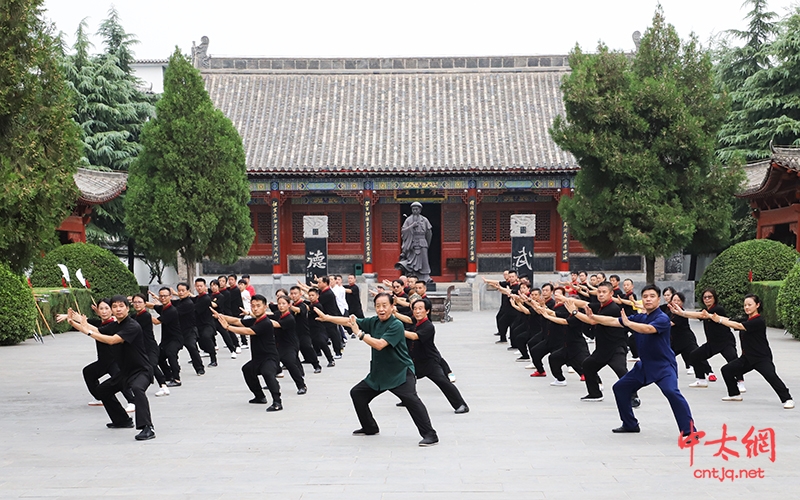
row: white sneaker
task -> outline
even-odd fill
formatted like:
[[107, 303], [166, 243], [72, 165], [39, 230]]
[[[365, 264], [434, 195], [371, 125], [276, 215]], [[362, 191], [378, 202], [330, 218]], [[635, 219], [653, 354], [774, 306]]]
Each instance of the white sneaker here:
[[705, 379], [698, 379], [693, 383], [689, 384], [689, 387], [694, 388], [707, 388], [708, 386], [708, 381]]
[[126, 411], [127, 413], [131, 413], [135, 411], [135, 405], [132, 403], [128, 403], [126, 407]]
[[746, 393], [746, 389], [744, 383], [745, 382], [737, 382], [737, 385], [740, 393]]
[[103, 406], [103, 405], [102, 401], [98, 400], [93, 400], [88, 403], [89, 406]]
[[282, 370], [280, 373], [276, 374], [276, 378], [284, 378], [284, 373]]
[[236, 354], [241, 354], [242, 350], [242, 348], [241, 347], [237, 347], [235, 351]]
[[159, 389], [155, 394], [156, 397], [169, 396], [170, 394], [169, 388], [165, 386], [164, 386], [160, 388]]
[[207, 353], [203, 351], [200, 352], [200, 357], [208, 357], [211, 356]]
[[219, 346], [215, 346], [215, 351], [219, 351]]
[[602, 383], [600, 383], [599, 386], [600, 391], [603, 391], [604, 389], [604, 387]]
[[532, 362], [524, 367], [526, 369], [534, 369], [536, 368], [534, 364]]
[[735, 396], [727, 396], [722, 398], [722, 401], [729, 402], [739, 402], [743, 401], [743, 399], [741, 395], [737, 395]]
[[788, 400], [783, 404], [784, 409], [793, 409], [795, 406], [793, 400]]
[[574, 368], [570, 366], [569, 368], [568, 366], [568, 373], [572, 374], [576, 373], [575, 372]]
[[231, 355], [231, 359], [235, 359], [237, 358], [237, 354], [236, 352], [232, 352]]
[[686, 371], [687, 375], [694, 375], [695, 372], [694, 371], [693, 367], [688, 367]]
[[246, 345], [242, 345], [241, 348], [244, 349], [249, 349], [249, 344], [244, 344]]
[[567, 385], [567, 381], [565, 380], [561, 381], [557, 380], [555, 380], [550, 383], [551, 386], [555, 386], [562, 387]]
[[455, 383], [456, 381], [456, 376], [452, 372], [448, 374], [449, 381], [452, 383]]

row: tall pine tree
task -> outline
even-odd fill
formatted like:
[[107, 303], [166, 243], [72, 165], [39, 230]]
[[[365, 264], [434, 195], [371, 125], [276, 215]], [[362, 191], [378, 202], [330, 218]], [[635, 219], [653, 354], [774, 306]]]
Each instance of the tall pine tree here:
[[142, 132], [143, 151], [129, 170], [128, 193], [125, 202], [127, 227], [140, 246], [151, 256], [165, 256], [178, 252], [190, 266], [206, 257], [225, 263], [231, 263], [248, 252], [254, 237], [247, 204], [250, 198], [242, 140], [232, 123], [222, 112], [214, 108], [198, 70], [176, 48], [164, 76], [164, 92], [156, 107], [156, 117], [147, 123]]

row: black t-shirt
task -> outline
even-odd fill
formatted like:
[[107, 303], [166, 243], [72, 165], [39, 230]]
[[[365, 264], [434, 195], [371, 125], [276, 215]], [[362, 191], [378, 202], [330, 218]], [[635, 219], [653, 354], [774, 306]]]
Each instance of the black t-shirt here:
[[211, 294], [211, 301], [217, 304], [217, 307], [215, 309], [218, 313], [227, 315], [227, 303], [225, 295], [220, 292], [216, 292]]
[[[714, 344], [736, 344], [735, 338], [730, 328], [715, 322], [711, 318], [703, 320], [704, 331], [706, 335], [707, 343]], [[725, 315], [725, 311], [723, 307], [719, 305], [716, 305], [707, 311], [710, 315], [717, 314], [724, 317]]]
[[241, 308], [243, 307], [243, 303], [241, 295], [241, 292], [238, 287], [235, 286], [228, 289], [229, 293], [229, 305], [230, 315], [236, 317], [242, 315]]
[[134, 318], [141, 328], [145, 345], [146, 352], [158, 352], [158, 344], [154, 336], [152, 318], [151, 314], [145, 310], [135, 314]]
[[766, 324], [764, 320], [760, 315], [756, 315], [741, 323], [745, 327], [745, 331], [740, 331], [740, 338], [742, 349], [742, 355], [751, 360], [772, 359], [772, 353], [768, 341], [766, 333]]
[[165, 307], [161, 305], [155, 306], [154, 310], [159, 313], [159, 320], [161, 324], [161, 344], [164, 345], [172, 342], [183, 343], [181, 325], [177, 308], [170, 303]]
[[361, 303], [360, 293], [358, 285], [350, 285], [348, 284], [343, 287], [351, 291], [351, 293], [346, 293], [345, 296], [348, 307], [349, 312], [357, 316], [361, 315], [363, 316], [362, 304]]
[[624, 298], [625, 296], [624, 292], [619, 287], [615, 287], [614, 289], [613, 287], [612, 293], [613, 297], [615, 297]]
[[687, 344], [696, 343], [696, 337], [690, 326], [688, 318], [683, 317], [675, 314], [670, 311], [667, 314], [673, 324], [671, 327], [671, 345], [675, 347], [675, 348], [682, 347]]
[[[623, 305], [623, 309], [625, 312], [626, 316], [630, 316], [637, 313], [633, 305]], [[621, 297], [631, 301], [636, 301], [638, 296], [633, 292], [621, 295], [623, 296]]]
[[434, 324], [427, 317], [422, 321], [413, 325], [413, 331], [416, 332], [419, 338], [408, 343], [409, 353], [415, 365], [415, 373], [418, 378], [424, 377], [433, 369], [440, 364], [441, 356], [434, 342], [435, 332]]
[[310, 333], [315, 334], [321, 334], [325, 335], [325, 323], [315, 320], [318, 316], [314, 310], [316, 308], [322, 310], [321, 304], [317, 301], [308, 305], [308, 319], [307, 323]]
[[196, 325], [196, 314], [194, 302], [191, 297], [185, 297], [187, 298], [177, 300], [173, 299], [172, 302], [176, 308], [179, 316], [179, 320], [182, 334], [185, 336], [191, 334], [192, 330]]
[[278, 361], [279, 357], [276, 345], [274, 331], [272, 323], [266, 314], [258, 318], [248, 318], [240, 320], [244, 326], [251, 329], [256, 334], [250, 336], [251, 356], [254, 361], [263, 361], [269, 359]]
[[295, 319], [296, 325], [295, 329], [298, 336], [308, 336], [310, 332], [309, 321], [309, 312], [307, 304], [301, 300], [291, 305], [300, 309], [299, 313], [293, 313]]
[[120, 322], [116, 323], [110, 323], [98, 329], [101, 334], [108, 335], [118, 334], [124, 341], [121, 345], [120, 367], [122, 374], [126, 377], [142, 371], [146, 371], [150, 369], [150, 362], [146, 352], [144, 340], [141, 328], [138, 322], [128, 316]]
[[280, 324], [280, 328], [275, 329], [276, 344], [279, 350], [294, 349], [299, 349], [299, 341], [296, 332], [296, 321], [294, 316], [289, 310], [276, 320]]
[[[115, 345], [111, 345], [96, 341], [97, 360], [108, 363], [120, 363], [121, 347], [119, 344]], [[99, 318], [91, 318], [86, 321], [91, 325], [97, 327], [98, 329], [116, 321], [112, 318], [104, 322]]]
[[541, 315], [536, 312], [531, 305], [525, 303], [525, 307], [531, 312], [527, 317], [528, 323], [528, 329], [531, 336], [537, 335], [541, 332], [542, 328], [542, 319]]
[[231, 291], [227, 288], [220, 288], [220, 292], [223, 298], [223, 303], [224, 310], [220, 311], [223, 314], [230, 316], [237, 316], [240, 312], [237, 307], [235, 311], [235, 315], [232, 308], [231, 295]]
[[319, 302], [322, 306], [321, 309], [325, 314], [333, 316], [342, 316], [342, 314], [338, 307], [335, 295], [329, 286], [324, 291], [320, 291], [319, 296]]
[[[566, 342], [568, 326], [555, 323], [549, 320], [545, 320], [549, 323], [549, 337], [548, 341], [552, 343], [552, 345], [562, 345]], [[559, 304], [553, 309], [557, 318], [567, 319], [570, 317], [570, 313], [566, 308], [563, 303]]]
[[212, 298], [206, 293], [196, 295], [194, 300], [195, 312], [195, 319], [197, 327], [204, 326], [214, 326], [214, 319], [211, 310], [211, 306]]
[[[612, 349], [627, 345], [627, 335], [624, 328], [611, 327], [598, 324], [593, 326], [592, 328], [596, 342], [596, 349]], [[620, 306], [611, 300], [605, 304], [596, 303], [589, 306], [594, 314], [619, 318], [621, 310]]]

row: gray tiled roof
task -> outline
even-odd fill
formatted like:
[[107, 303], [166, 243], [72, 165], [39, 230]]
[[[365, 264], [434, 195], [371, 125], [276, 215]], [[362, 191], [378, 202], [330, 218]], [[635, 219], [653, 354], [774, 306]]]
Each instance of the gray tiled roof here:
[[203, 76], [212, 101], [231, 119], [243, 138], [249, 173], [312, 173], [324, 175], [358, 173], [464, 173], [472, 171], [561, 172], [579, 169], [575, 158], [557, 147], [547, 132], [555, 116], [564, 112], [560, 84], [569, 67], [563, 66], [543, 68], [515, 67], [513, 58], [505, 68], [380, 71], [306, 71], [204, 70]]
[[771, 158], [757, 162], [749, 163], [743, 168], [746, 178], [743, 188], [736, 196], [742, 198], [761, 198], [773, 195], [775, 191], [781, 184], [782, 174], [771, 175], [774, 166], [800, 172], [800, 147], [786, 146], [771, 146], [772, 154]]
[[89, 204], [99, 204], [107, 202], [117, 197], [125, 190], [127, 181], [127, 173], [92, 170], [83, 168], [79, 168], [74, 177], [74, 181], [80, 192], [80, 201]]

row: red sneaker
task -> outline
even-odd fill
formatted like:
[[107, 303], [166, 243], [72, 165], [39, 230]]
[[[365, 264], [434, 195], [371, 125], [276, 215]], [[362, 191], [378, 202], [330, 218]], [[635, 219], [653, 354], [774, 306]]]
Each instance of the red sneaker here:
[[717, 381], [717, 377], [712, 373], [713, 374], [709, 374], [709, 375], [707, 378], [708, 381], [711, 382], [715, 382]]
[[545, 377], [547, 376], [546, 372], [540, 372], [537, 370], [530, 374], [531, 377]]
[[580, 378], [580, 380], [585, 382], [585, 375], [581, 375]]

